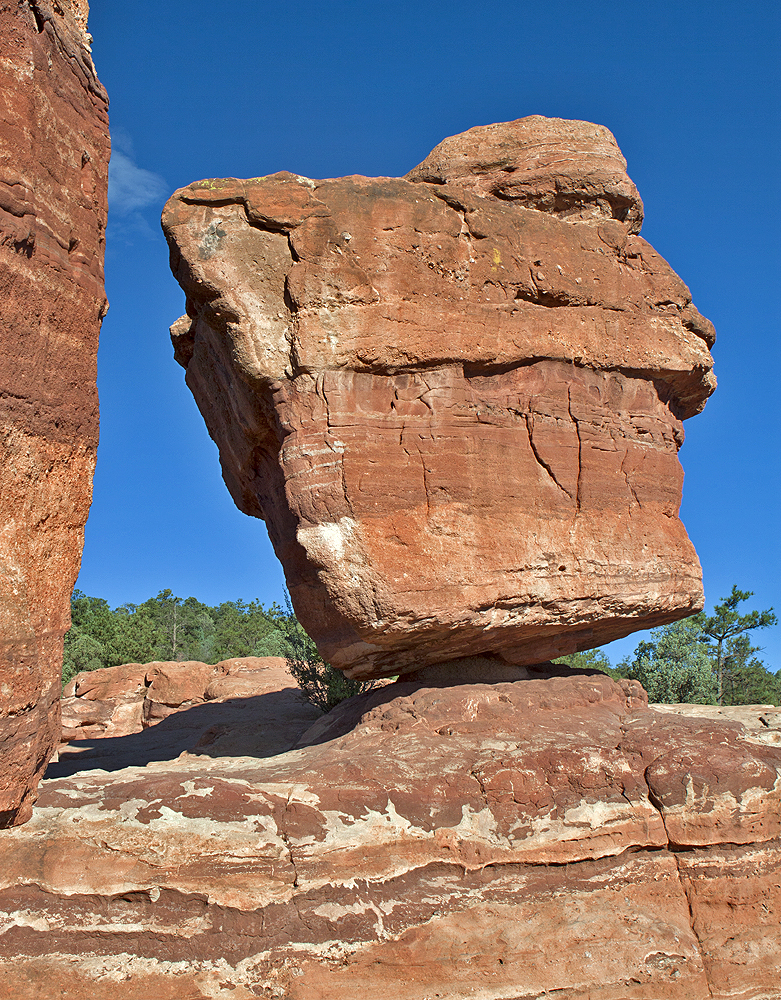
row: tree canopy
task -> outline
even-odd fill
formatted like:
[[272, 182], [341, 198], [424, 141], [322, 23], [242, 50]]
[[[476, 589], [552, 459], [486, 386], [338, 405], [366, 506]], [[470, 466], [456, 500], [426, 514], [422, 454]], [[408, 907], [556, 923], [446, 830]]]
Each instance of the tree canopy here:
[[731, 594], [714, 606], [714, 615], [704, 618], [701, 627], [703, 633], [716, 643], [715, 651], [716, 693], [718, 703], [723, 704], [724, 675], [726, 670], [745, 669], [745, 663], [740, 662], [741, 653], [744, 661], [750, 653], [759, 651], [759, 647], [749, 648], [746, 633], [755, 629], [768, 627], [777, 624], [777, 619], [772, 608], [760, 612], [755, 610], [743, 615], [739, 614], [737, 610], [738, 605], [752, 596], [753, 592], [739, 590], [734, 584]]
[[192, 597], [182, 599], [166, 589], [139, 605], [127, 604], [112, 610], [105, 600], [75, 590], [71, 602], [72, 626], [65, 638], [63, 680], [67, 681], [81, 671], [133, 662], [142, 663], [157, 660], [197, 660], [212, 664], [231, 657], [260, 656], [290, 656], [293, 650], [287, 637], [288, 618], [294, 615], [275, 604], [266, 608], [257, 601], [230, 601], [211, 607]]

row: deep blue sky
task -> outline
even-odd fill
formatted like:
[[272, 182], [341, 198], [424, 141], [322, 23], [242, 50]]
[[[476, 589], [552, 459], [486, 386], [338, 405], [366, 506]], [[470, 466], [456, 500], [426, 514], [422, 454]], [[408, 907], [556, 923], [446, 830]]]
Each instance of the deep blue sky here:
[[[682, 516], [703, 563], [707, 607], [729, 592], [733, 583], [757, 593], [752, 606], [781, 608], [778, 529], [779, 465], [778, 394], [779, 356], [779, 5], [772, 2], [556, 2], [362, 2], [298, 0], [295, 4], [218, 4], [193, 0], [139, 0], [131, 5], [94, 3], [90, 18], [96, 66], [110, 97], [114, 153], [106, 270], [110, 311], [103, 328], [99, 360], [101, 443], [79, 588], [116, 604], [141, 601], [165, 588], [212, 603], [239, 597], [281, 602], [283, 577], [261, 523], [237, 512], [221, 480], [217, 454], [173, 357], [166, 327], [183, 312], [183, 296], [171, 275], [158, 220], [163, 203], [172, 190], [206, 176], [257, 176], [285, 169], [313, 177], [404, 174], [445, 137], [478, 125], [536, 114], [599, 122], [615, 133], [646, 206], [643, 234], [690, 285], [697, 308], [715, 323], [719, 338], [714, 353], [720, 388], [701, 415], [689, 421], [681, 457], [686, 473]], [[781, 667], [781, 627], [757, 634], [772, 670]], [[638, 635], [607, 649], [614, 662], [634, 648]]]

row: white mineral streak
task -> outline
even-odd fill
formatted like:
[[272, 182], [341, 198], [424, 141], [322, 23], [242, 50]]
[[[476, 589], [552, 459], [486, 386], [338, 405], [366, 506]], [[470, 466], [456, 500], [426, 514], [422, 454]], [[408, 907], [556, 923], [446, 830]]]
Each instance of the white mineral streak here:
[[[746, 843], [770, 840], [781, 833], [781, 769], [772, 789], [754, 787], [745, 789], [738, 798], [730, 791], [719, 792], [705, 783], [698, 792], [690, 775], [687, 780], [685, 801], [681, 803], [663, 807], [662, 813], [668, 836], [673, 842], [691, 845], [714, 843], [714, 829], [724, 828], [725, 842]], [[768, 808], [775, 803], [776, 809]]]

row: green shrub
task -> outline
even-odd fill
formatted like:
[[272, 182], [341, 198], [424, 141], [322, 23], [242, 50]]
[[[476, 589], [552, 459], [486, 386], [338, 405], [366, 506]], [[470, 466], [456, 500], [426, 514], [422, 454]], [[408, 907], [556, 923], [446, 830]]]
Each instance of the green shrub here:
[[290, 651], [287, 656], [287, 666], [307, 700], [324, 712], [328, 712], [341, 702], [355, 695], [370, 690], [376, 685], [376, 681], [359, 681], [348, 678], [339, 670], [324, 662], [312, 640], [303, 629], [293, 613], [288, 598], [288, 613], [284, 625], [285, 637]]
[[89, 634], [69, 633], [65, 636], [62, 677], [63, 685], [68, 683], [77, 674], [83, 671], [89, 671], [103, 667], [103, 645]]

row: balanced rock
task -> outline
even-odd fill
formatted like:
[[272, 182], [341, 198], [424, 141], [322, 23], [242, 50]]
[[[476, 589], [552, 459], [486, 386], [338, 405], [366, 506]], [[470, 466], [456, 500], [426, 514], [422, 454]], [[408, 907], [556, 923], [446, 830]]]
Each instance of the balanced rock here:
[[187, 314], [171, 328], [175, 352], [220, 453], [225, 481], [241, 510], [264, 519], [285, 572], [296, 613], [326, 659], [353, 677], [403, 674], [433, 663], [491, 654], [517, 665], [533, 664], [691, 614], [702, 606], [701, 568], [680, 519], [682, 420], [700, 411], [712, 390], [712, 325], [696, 311], [686, 285], [639, 235], [642, 206], [613, 136], [602, 126], [535, 117], [476, 129], [447, 140], [405, 178], [350, 177], [316, 182], [287, 172], [249, 180], [206, 180], [176, 191], [162, 216], [174, 273], [186, 293]]
[[90, 504], [98, 434], [96, 371], [98, 333], [106, 307], [103, 270], [109, 152], [107, 97], [95, 74], [86, 27], [86, 0], [32, 1], [0, 4], [0, 405], [0, 760], [0, 827], [28, 819], [37, 783], [59, 739], [63, 636], [70, 626], [70, 597], [79, 569], [85, 524]]
[[[115, 770], [112, 760], [95, 760], [89, 769], [45, 780], [31, 822], [0, 833], [0, 995], [25, 1000], [64, 995], [74, 1000], [205, 1000], [209, 998], [311, 1000], [527, 998], [554, 995], [579, 1000], [698, 1000], [777, 997], [781, 966], [781, 747], [769, 745], [738, 722], [652, 711], [639, 684], [596, 675], [434, 687], [403, 681], [358, 696], [315, 722], [295, 749], [270, 757], [266, 732], [258, 728], [254, 747], [205, 742], [177, 756]], [[274, 716], [292, 732], [300, 725], [270, 692], [249, 700], [257, 717]], [[153, 734], [176, 720], [169, 717], [140, 735]]]

